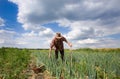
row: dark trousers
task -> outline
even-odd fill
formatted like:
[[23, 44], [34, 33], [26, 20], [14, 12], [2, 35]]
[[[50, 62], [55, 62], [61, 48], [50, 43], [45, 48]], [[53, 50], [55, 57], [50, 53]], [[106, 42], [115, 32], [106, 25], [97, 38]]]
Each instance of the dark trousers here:
[[58, 53], [60, 52], [62, 61], [64, 61], [64, 50], [55, 50], [55, 57], [57, 61], [58, 57]]

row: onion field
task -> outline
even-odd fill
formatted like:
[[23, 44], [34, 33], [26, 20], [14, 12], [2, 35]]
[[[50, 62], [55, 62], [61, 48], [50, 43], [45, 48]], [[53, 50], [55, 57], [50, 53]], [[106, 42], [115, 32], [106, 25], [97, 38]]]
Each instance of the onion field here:
[[67, 50], [65, 50], [65, 60], [63, 63], [62, 61], [59, 53], [59, 58], [60, 59], [56, 60], [54, 54], [54, 50], [52, 53], [52, 57], [50, 58], [48, 58], [48, 50], [34, 51], [33, 56], [35, 56], [36, 60], [36, 64], [39, 65], [45, 65], [48, 71], [50, 71], [50, 73], [58, 79], [89, 79], [120, 79], [120, 49], [91, 49], [88, 48], [84, 49], [80, 49], [71, 51]]
[[78, 49], [70, 51], [71, 50], [66, 49], [65, 52], [65, 60], [63, 63], [60, 57], [60, 52], [58, 60], [55, 59], [54, 51], [52, 51], [51, 56], [51, 58], [48, 57], [48, 54], [49, 50], [47, 49], [27, 49], [9, 48], [0, 48], [0, 79], [28, 79], [28, 74], [24, 72], [30, 67], [28, 67], [32, 59], [33, 62], [34, 60], [35, 65], [38, 66], [44, 65], [46, 68], [46, 69], [51, 75], [55, 79], [120, 79], [120, 49], [107, 49], [91, 49], [87, 48], [83, 49]]

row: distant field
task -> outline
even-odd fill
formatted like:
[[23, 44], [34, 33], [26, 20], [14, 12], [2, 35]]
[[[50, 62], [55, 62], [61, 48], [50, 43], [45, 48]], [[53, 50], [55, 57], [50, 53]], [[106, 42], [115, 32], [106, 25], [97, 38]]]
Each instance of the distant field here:
[[0, 79], [2, 78], [5, 79], [26, 79], [27, 77], [27, 75], [26, 74], [22, 74], [24, 70], [26, 70], [30, 60], [31, 60], [31, 56], [35, 58], [36, 65], [45, 65], [47, 69], [51, 74], [52, 75], [58, 79], [61, 75], [65, 78], [63, 79], [120, 79], [120, 49], [89, 49], [89, 48], [73, 50], [72, 52], [68, 50], [65, 50], [65, 62], [62, 63], [61, 58], [60, 60], [60, 55], [59, 53], [59, 58], [56, 62], [54, 55], [54, 52], [52, 52], [52, 57], [50, 58], [48, 58], [48, 50], [36, 50], [11, 48], [0, 48]]

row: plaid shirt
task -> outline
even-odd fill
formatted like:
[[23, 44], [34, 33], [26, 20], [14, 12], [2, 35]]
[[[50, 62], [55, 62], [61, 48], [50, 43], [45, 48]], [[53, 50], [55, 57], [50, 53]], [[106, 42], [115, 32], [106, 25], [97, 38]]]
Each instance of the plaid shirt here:
[[63, 41], [67, 42], [66, 38], [62, 36], [63, 37], [54, 37], [50, 45], [51, 48], [55, 47], [56, 50], [63, 50], [64, 48]]

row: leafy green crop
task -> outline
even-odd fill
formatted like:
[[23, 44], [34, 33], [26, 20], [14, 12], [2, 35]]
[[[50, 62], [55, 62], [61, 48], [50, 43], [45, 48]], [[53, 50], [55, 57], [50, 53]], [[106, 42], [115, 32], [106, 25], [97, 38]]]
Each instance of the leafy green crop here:
[[78, 49], [80, 50], [76, 50], [72, 51], [72, 57], [69, 51], [67, 50], [65, 54], [65, 62], [62, 62], [61, 58], [60, 60], [60, 53], [59, 55], [59, 59], [55, 61], [54, 52], [52, 52], [52, 57], [50, 58], [48, 58], [48, 51], [43, 52], [45, 51], [42, 50], [41, 52], [40, 49], [38, 53], [36, 50], [33, 54], [32, 52], [33, 56], [35, 56], [37, 61], [37, 65], [39, 65], [44, 64], [51, 73], [54, 76], [58, 78], [56, 79], [60, 79], [59, 78], [61, 74], [63, 75], [65, 79], [88, 79], [86, 78], [91, 79], [119, 79], [120, 77], [120, 54], [118, 50], [116, 48], [116, 50], [114, 49], [111, 53], [110, 49], [109, 52], [106, 48], [105, 50], [101, 49], [95, 49], [97, 50], [89, 49]]

